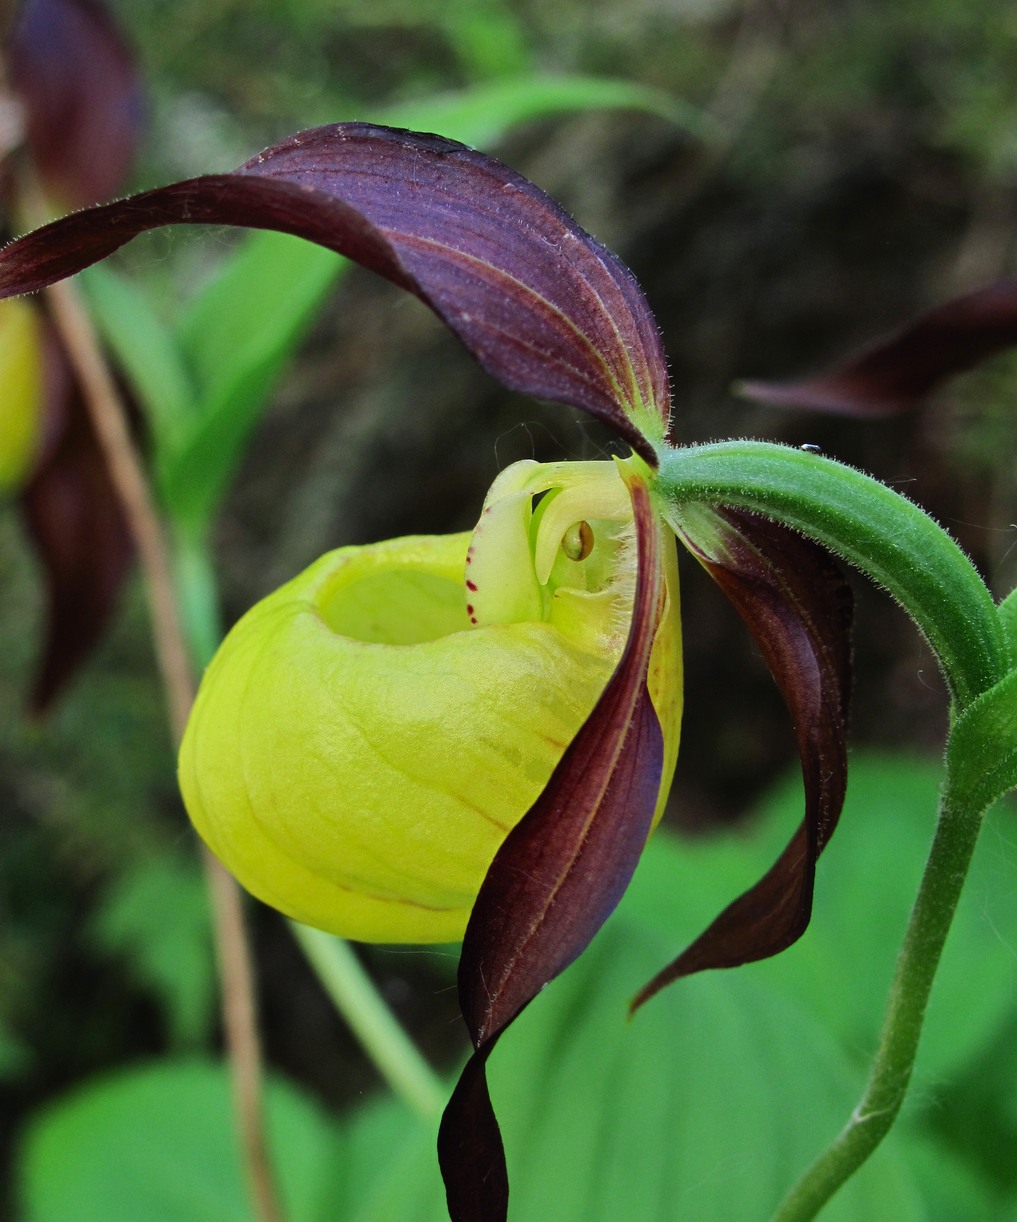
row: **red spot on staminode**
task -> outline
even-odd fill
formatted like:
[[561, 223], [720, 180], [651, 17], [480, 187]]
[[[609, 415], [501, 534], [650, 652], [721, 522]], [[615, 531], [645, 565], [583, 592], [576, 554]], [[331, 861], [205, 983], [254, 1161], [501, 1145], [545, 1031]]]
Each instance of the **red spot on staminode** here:
[[477, 624], [478, 622], [477, 618], [475, 616], [471, 616], [469, 621], [473, 624]]
[[476, 592], [478, 588], [476, 583], [470, 580], [466, 580], [466, 588], [472, 592]]
[[475, 609], [472, 604], [468, 604], [466, 609], [468, 614], [472, 617], [475, 613]]

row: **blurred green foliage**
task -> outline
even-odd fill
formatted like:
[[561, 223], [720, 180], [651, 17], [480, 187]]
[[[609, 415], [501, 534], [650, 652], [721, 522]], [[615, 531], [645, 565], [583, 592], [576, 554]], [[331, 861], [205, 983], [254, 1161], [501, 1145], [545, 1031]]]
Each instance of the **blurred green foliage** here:
[[[765, 1218], [821, 1140], [833, 1136], [853, 1103], [877, 1030], [895, 947], [907, 917], [907, 892], [920, 872], [938, 785], [938, 768], [901, 758], [860, 756], [854, 760], [853, 783], [837, 848], [824, 858], [817, 910], [807, 938], [778, 960], [687, 980], [661, 994], [626, 1024], [624, 1002], [732, 891], [764, 871], [800, 814], [800, 784], [791, 778], [763, 801], [750, 831], [688, 843], [663, 832], [655, 836], [626, 898], [589, 951], [526, 1012], [491, 1061], [492, 1085], [508, 1147], [516, 1217], [590, 1221]], [[1014, 1041], [1017, 849], [1009, 807], [992, 818], [952, 937], [903, 1127], [824, 1213], [831, 1219], [999, 1219], [1017, 1216], [1017, 1178], [1011, 1155], [1017, 1131], [1011, 1088], [1017, 1074], [1017, 1045]], [[176, 1222], [246, 1216], [223, 1069], [208, 1062], [168, 1059], [99, 1079], [41, 1113], [24, 1133], [16, 1183], [28, 1222], [126, 1222], [143, 1216]], [[443, 1196], [433, 1156], [434, 1129], [392, 1100], [377, 1098], [331, 1120], [280, 1082], [270, 1094], [273, 1146], [292, 1220], [442, 1219]], [[109, 1176], [104, 1152], [116, 1149], [118, 1176]]]

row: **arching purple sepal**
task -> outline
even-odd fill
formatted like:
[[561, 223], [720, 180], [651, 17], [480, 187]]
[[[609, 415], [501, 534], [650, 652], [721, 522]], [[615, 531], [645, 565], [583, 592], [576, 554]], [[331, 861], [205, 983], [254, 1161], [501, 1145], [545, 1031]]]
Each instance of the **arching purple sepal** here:
[[191, 179], [66, 217], [0, 251], [0, 296], [33, 291], [103, 258], [142, 232], [165, 225], [203, 223], [273, 229], [303, 237], [349, 257], [415, 294], [435, 311], [487, 371], [513, 390], [579, 407], [606, 421], [652, 465], [657, 465], [653, 441], [663, 437], [669, 408], [668, 379], [656, 324], [640, 289], [622, 262], [577, 225], [554, 201], [518, 173], [482, 154], [444, 138], [355, 123], [316, 128], [284, 140], [231, 173]]
[[646, 686], [650, 651], [663, 604], [660, 527], [642, 480], [630, 481], [638, 543], [638, 575], [630, 634], [619, 665], [585, 724], [566, 751], [539, 799], [501, 845], [482, 886], [466, 932], [459, 971], [459, 1001], [475, 1049], [442, 1120], [439, 1153], [452, 1222], [498, 1222], [507, 1210], [507, 1186], [501, 1142], [487, 1090], [484, 1066], [494, 1042], [535, 995], [582, 952], [618, 903], [632, 875], [650, 830], [661, 782], [664, 738]]

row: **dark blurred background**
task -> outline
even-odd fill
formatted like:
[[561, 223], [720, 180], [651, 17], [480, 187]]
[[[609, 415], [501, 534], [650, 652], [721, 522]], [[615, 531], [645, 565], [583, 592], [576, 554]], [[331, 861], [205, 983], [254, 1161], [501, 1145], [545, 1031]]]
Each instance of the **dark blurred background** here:
[[[1017, 18], [1006, 0], [749, 0], [632, 0], [476, 3], [471, 0], [144, 0], [111, 4], [136, 45], [149, 83], [150, 129], [136, 186], [234, 165], [298, 127], [345, 118], [371, 119], [398, 103], [520, 72], [603, 74], [653, 85], [710, 117], [712, 136], [634, 111], [592, 111], [521, 124], [493, 150], [552, 194], [632, 267], [657, 315], [670, 358], [680, 441], [747, 436], [810, 444], [870, 471], [923, 504], [955, 534], [1000, 594], [1017, 578], [1010, 413], [1017, 367], [1005, 358], [948, 386], [922, 414], [880, 422], [849, 421], [752, 406], [731, 393], [737, 379], [801, 377], [938, 301], [1012, 271], [1017, 159]], [[143, 599], [135, 581], [104, 649], [44, 725], [22, 719], [42, 607], [37, 574], [14, 513], [1, 510], [0, 527], [0, 1152], [27, 1111], [95, 1071], [171, 1048], [202, 1047], [217, 1029], [202, 896], [191, 834], [179, 801]], [[227, 622], [323, 551], [340, 544], [471, 527], [492, 476], [515, 458], [598, 457], [611, 443], [586, 419], [501, 392], [419, 304], [358, 271], [330, 299], [257, 435], [219, 525], [217, 544]], [[727, 603], [694, 563], [682, 561], [687, 683], [683, 746], [670, 814], [693, 835], [739, 819], [759, 792], [796, 759], [791, 729], [762, 661]], [[901, 612], [859, 582], [854, 744], [941, 750], [947, 705], [933, 659]], [[373, 1080], [275, 916], [254, 913], [269, 1057], [333, 1101], [348, 1098]], [[377, 949], [366, 953], [391, 1001], [440, 1063], [457, 1055], [453, 995], [410, 956]], [[168, 301], [192, 291], [233, 237], [186, 232], [139, 242], [124, 262], [164, 285]]]

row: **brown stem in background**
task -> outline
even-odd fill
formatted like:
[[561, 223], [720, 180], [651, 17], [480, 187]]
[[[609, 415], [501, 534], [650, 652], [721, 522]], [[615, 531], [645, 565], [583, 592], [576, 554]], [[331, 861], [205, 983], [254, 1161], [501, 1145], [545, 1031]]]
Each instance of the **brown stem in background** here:
[[126, 412], [83, 305], [74, 286], [64, 280], [45, 289], [51, 315], [80, 384], [88, 411], [138, 554], [151, 614], [153, 641], [166, 698], [173, 743], [180, 744], [195, 693], [190, 657], [177, 607], [167, 543], [129, 427]]
[[[150, 607], [153, 639], [166, 698], [173, 740], [179, 745], [196, 690], [186, 641], [178, 611], [167, 544], [139, 454], [132, 439], [124, 406], [87, 314], [74, 286], [65, 280], [46, 289], [51, 315], [76, 373], [115, 488], [120, 499], [138, 555]], [[203, 847], [204, 866], [210, 898], [220, 974], [225, 1040], [232, 1074], [235, 1109], [249, 1191], [257, 1222], [283, 1222], [265, 1138], [262, 1093], [262, 1062], [254, 993], [253, 971], [240, 890], [231, 874]], [[44, 216], [41, 198], [34, 191], [32, 213]]]

